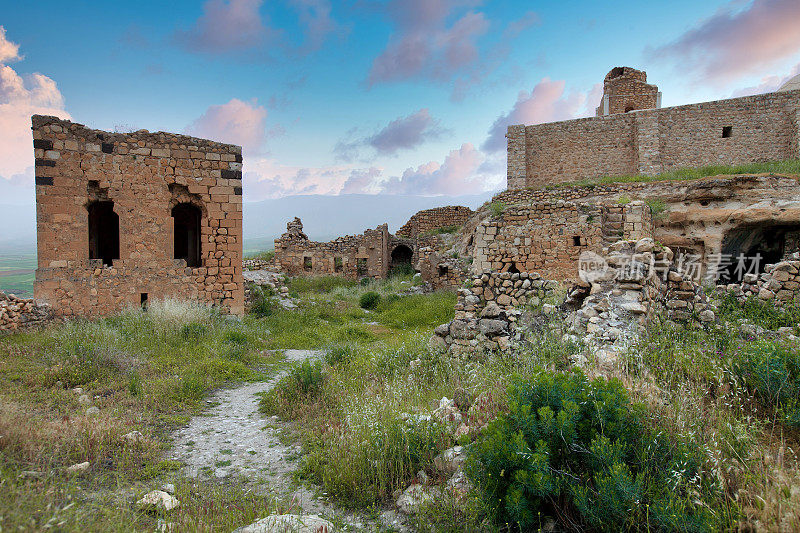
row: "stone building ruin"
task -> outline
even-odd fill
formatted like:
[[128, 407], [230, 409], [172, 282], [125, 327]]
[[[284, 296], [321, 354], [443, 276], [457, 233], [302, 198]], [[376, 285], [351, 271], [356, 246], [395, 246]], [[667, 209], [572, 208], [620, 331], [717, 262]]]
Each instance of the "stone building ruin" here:
[[421, 211], [415, 214], [393, 235], [389, 233], [387, 223], [360, 235], [340, 237], [330, 242], [317, 242], [309, 240], [303, 231], [302, 221], [297, 218], [287, 224], [287, 232], [275, 241], [275, 264], [282, 271], [290, 275], [338, 275], [354, 279], [367, 277], [379, 279], [386, 278], [393, 269], [401, 268], [419, 270], [424, 280], [436, 287], [448, 286], [453, 287], [461, 283], [460, 269], [453, 266], [451, 262], [435, 254], [438, 231], [454, 232], [466, 224], [473, 215], [473, 210], [463, 206], [447, 206]]
[[[513, 125], [508, 128], [508, 162], [507, 185], [509, 189], [535, 188], [586, 179], [610, 176], [653, 175], [682, 168], [724, 164], [729, 165], [795, 159], [800, 151], [800, 89], [660, 109], [655, 86], [644, 84], [646, 73], [619, 66], [621, 76], [606, 79], [604, 99], [596, 117], [533, 125]], [[625, 92], [625, 97], [615, 97], [618, 91]], [[599, 112], [607, 107], [609, 113]]]
[[58, 316], [96, 316], [147, 303], [151, 299], [174, 298], [204, 302], [232, 314], [244, 313], [242, 270], [242, 159], [240, 147], [171, 133], [141, 131], [125, 134], [100, 131], [54, 117], [33, 115], [32, 119], [35, 159], [38, 262], [34, 286], [35, 299], [49, 304]]

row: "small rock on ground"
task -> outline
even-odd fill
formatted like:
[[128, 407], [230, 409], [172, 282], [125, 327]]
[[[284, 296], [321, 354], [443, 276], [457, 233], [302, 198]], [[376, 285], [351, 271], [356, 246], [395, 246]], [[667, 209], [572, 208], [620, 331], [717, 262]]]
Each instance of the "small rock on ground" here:
[[317, 515], [306, 515], [302, 516], [290, 514], [276, 515], [269, 516], [247, 526], [235, 530], [234, 533], [334, 533], [334, 525], [329, 521], [322, 518]]

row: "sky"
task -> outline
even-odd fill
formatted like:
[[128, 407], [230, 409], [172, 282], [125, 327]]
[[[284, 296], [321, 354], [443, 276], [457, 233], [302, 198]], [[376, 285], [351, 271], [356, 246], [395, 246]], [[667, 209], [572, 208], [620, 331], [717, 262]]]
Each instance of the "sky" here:
[[593, 115], [602, 95], [602, 78], [615, 65], [647, 70], [649, 82], [659, 85], [665, 107], [772, 91], [800, 70], [800, 0], [673, 0], [665, 2], [570, 0], [559, 1], [461, 0], [241, 0], [102, 2], [41, 0], [34, 2], [0, 0], [0, 203], [33, 203], [33, 153], [30, 129], [30, 114], [56, 115], [98, 129], [123, 132], [143, 129], [184, 133], [244, 146], [244, 202], [306, 194], [399, 194], [456, 196], [504, 189], [506, 168], [505, 133], [508, 124], [532, 124]]

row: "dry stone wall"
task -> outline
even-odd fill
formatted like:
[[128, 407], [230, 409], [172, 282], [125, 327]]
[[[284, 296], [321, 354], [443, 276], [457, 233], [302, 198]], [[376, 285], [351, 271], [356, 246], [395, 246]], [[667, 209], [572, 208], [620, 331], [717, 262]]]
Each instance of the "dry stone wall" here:
[[652, 175], [680, 168], [794, 159], [800, 157], [800, 119], [800, 90], [758, 95], [668, 108], [640, 110], [626, 113], [529, 126], [516, 125], [508, 127], [508, 189], [536, 187], [596, 177], [643, 174]]
[[275, 264], [281, 271], [291, 276], [312, 275], [339, 275], [353, 279], [364, 277], [383, 278], [387, 276], [389, 267], [388, 246], [389, 239], [388, 226], [384, 224], [373, 230], [367, 230], [362, 235], [341, 237], [329, 242], [311, 242], [303, 232], [303, 226], [299, 217], [287, 224], [287, 232], [275, 241]]
[[442, 228], [457, 226], [463, 226], [472, 215], [473, 211], [469, 207], [461, 206], [447, 206], [420, 211], [413, 215], [396, 233], [399, 236], [408, 237], [412, 238]]
[[800, 305], [800, 253], [794, 253], [788, 260], [766, 266], [765, 272], [759, 275], [755, 274], [745, 274], [744, 279], [741, 285], [734, 284], [728, 285], [727, 289], [733, 292], [740, 298], [756, 297], [764, 301], [771, 302], [775, 305], [781, 307], [788, 305]]
[[47, 304], [43, 304], [31, 299], [25, 299], [19, 298], [12, 294], [7, 294], [0, 292], [0, 332], [10, 332], [37, 326], [43, 325], [51, 321], [53, 317], [51, 308]]
[[57, 315], [105, 315], [129, 306], [142, 304], [149, 299], [174, 298], [201, 301], [238, 315], [244, 312], [242, 270], [242, 159], [240, 147], [181, 135], [141, 131], [126, 134], [105, 132], [53, 117], [34, 115], [32, 119], [35, 159], [38, 247], [38, 266], [34, 288], [36, 299], [49, 303]]

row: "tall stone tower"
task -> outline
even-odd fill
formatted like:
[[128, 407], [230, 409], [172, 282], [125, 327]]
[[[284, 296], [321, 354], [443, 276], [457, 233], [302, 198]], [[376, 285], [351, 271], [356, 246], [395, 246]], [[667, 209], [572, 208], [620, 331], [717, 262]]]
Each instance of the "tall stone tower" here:
[[604, 93], [602, 101], [596, 111], [597, 116], [628, 112], [643, 109], [653, 109], [661, 107], [661, 94], [656, 85], [646, 83], [646, 72], [627, 67], [614, 67], [606, 76], [604, 80]]

